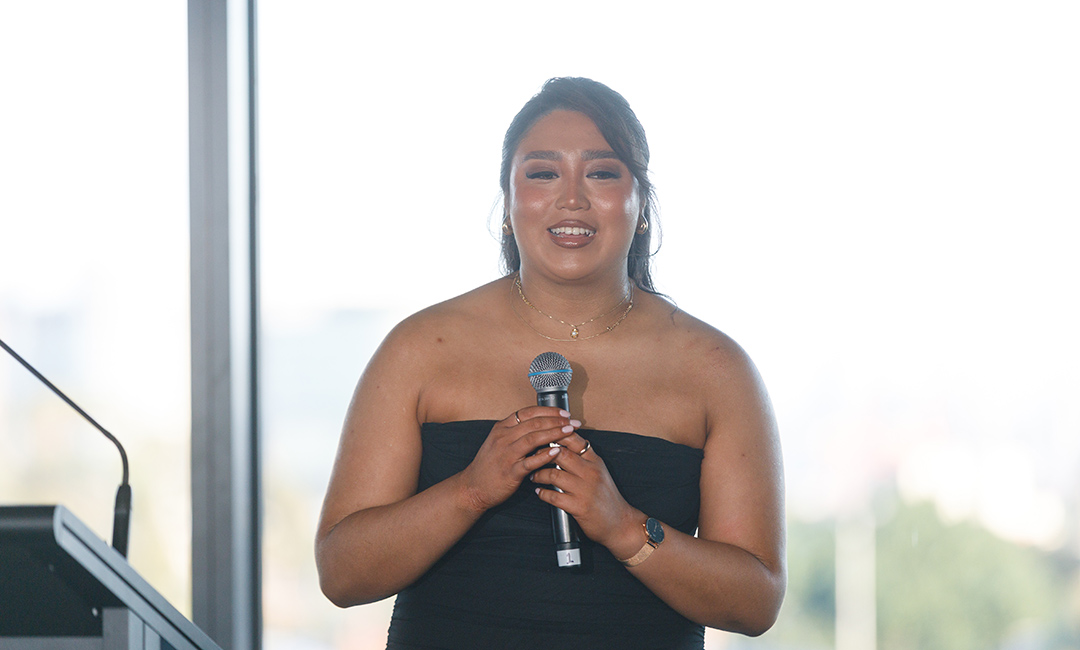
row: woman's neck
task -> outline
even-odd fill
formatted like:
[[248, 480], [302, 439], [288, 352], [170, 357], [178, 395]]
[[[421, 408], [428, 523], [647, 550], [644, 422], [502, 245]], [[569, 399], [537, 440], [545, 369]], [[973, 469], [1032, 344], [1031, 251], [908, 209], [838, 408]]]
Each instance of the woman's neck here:
[[625, 273], [611, 278], [604, 278], [589, 282], [559, 282], [525, 270], [517, 272], [511, 293], [516, 302], [515, 308], [526, 321], [556, 334], [563, 330], [561, 336], [570, 336], [570, 328], [580, 327], [582, 334], [589, 334], [607, 327], [620, 318], [632, 299], [631, 282]]

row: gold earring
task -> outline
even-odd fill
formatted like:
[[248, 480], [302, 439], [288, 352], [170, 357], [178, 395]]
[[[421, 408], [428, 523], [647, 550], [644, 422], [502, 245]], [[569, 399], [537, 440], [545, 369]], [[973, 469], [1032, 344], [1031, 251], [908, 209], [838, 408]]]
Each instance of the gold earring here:
[[647, 219], [643, 216], [641, 216], [640, 221], [636, 229], [637, 234], [644, 234], [648, 230], [649, 226]]
[[512, 230], [508, 220], [504, 220], [502, 224], [502, 232], [504, 236], [512, 236]]

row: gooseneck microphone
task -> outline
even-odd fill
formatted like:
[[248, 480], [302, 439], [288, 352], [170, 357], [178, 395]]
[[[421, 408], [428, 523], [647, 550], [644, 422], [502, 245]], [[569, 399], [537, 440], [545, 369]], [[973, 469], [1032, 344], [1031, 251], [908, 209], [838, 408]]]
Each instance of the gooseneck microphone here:
[[[572, 369], [566, 358], [556, 352], [546, 352], [537, 356], [530, 365], [528, 375], [530, 382], [537, 393], [537, 406], [550, 406], [559, 408], [569, 412], [568, 388], [572, 377]], [[557, 560], [560, 567], [576, 567], [581, 565], [580, 536], [576, 522], [563, 510], [552, 506], [552, 518]]]
[[0, 346], [64, 401], [115, 444], [120, 453], [122, 464], [122, 482], [118, 489], [114, 509], [112, 547], [126, 558], [130, 526], [131, 502], [131, 488], [129, 484], [129, 471], [127, 455], [119, 440], [105, 429], [4, 342], [0, 339]]

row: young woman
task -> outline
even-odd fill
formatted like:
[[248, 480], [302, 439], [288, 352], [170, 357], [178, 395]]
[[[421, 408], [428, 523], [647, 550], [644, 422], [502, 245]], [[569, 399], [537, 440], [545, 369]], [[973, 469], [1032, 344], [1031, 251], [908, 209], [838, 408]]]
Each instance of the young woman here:
[[[602, 84], [581, 78], [552, 79], [514, 118], [504, 141], [501, 183], [504, 196], [503, 259], [508, 275], [409, 317], [389, 334], [363, 373], [349, 408], [317, 535], [316, 554], [323, 592], [342, 608], [398, 595], [387, 647], [702, 648], [705, 625], [756, 636], [774, 624], [785, 589], [783, 478], [779, 441], [767, 393], [751, 361], [734, 341], [655, 294], [648, 264], [655, 213], [644, 130], [624, 98]], [[532, 359], [546, 351], [558, 352], [571, 362], [570, 411], [538, 406], [526, 374]], [[572, 515], [584, 535], [584, 567], [570, 570], [556, 565], [550, 514], [553, 505]]]

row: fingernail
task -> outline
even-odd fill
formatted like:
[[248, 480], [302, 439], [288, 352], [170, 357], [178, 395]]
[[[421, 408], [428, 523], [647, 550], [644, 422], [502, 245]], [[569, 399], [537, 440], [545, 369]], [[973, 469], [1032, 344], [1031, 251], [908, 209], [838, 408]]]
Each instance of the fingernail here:
[[570, 425], [574, 427], [575, 428], [580, 428], [582, 425], [581, 421], [573, 419], [570, 420]]
[[535, 492], [538, 496], [540, 493], [540, 488], [535, 488]]
[[567, 426], [562, 427], [561, 431], [564, 433], [570, 433], [574, 431], [574, 427], [570, 425], [565, 425]]
[[568, 412], [564, 410], [560, 410], [559, 412], [560, 416], [564, 417], [569, 418], [571, 414]]
[[549, 451], [549, 456], [554, 456], [560, 453], [561, 447], [551, 447]]

